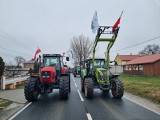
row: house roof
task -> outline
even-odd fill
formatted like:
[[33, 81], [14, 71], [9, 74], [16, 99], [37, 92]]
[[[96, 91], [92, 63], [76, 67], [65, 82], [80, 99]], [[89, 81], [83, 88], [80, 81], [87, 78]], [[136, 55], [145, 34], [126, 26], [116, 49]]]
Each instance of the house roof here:
[[142, 56], [140, 55], [117, 55], [116, 58], [118, 57], [123, 61], [129, 61], [136, 58]]
[[34, 64], [35, 62], [36, 61], [32, 59], [28, 61], [23, 64]]
[[148, 55], [139, 57], [134, 59], [130, 61], [123, 65], [132, 65], [143, 64], [157, 62], [155, 61], [160, 60], [160, 54], [155, 54], [153, 55]]

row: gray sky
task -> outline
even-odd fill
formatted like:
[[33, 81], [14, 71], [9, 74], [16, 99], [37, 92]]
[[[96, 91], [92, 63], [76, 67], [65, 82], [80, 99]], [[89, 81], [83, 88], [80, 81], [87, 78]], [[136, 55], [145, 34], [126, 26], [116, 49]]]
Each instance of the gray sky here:
[[[44, 53], [62, 53], [67, 51], [70, 47], [70, 40], [73, 36], [77, 36], [82, 34], [89, 37], [94, 40], [96, 34], [93, 34], [90, 28], [92, 18], [96, 9], [97, 11], [99, 21], [99, 25], [113, 25], [120, 15], [121, 11], [124, 10], [124, 13], [121, 20], [120, 29], [119, 34], [115, 43], [111, 50], [113, 51], [139, 43], [155, 37], [160, 36], [160, 0], [95, 0], [0, 0], [0, 56], [2, 56], [5, 61], [13, 61], [14, 57], [18, 55], [22, 56], [28, 60], [33, 58], [35, 52], [38, 46], [42, 51]], [[118, 51], [119, 54], [137, 54], [141, 50], [148, 44], [160, 44], [160, 39], [158, 39], [129, 49]], [[106, 49], [106, 44], [98, 44], [97, 55], [103, 57]], [[111, 52], [111, 60], [113, 60], [117, 53], [117, 52]]]

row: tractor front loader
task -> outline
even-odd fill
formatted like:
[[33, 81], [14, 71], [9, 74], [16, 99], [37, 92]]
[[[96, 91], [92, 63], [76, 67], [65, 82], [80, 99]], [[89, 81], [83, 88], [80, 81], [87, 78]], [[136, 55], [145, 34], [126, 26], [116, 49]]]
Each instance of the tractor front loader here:
[[[108, 92], [111, 90], [113, 97], [117, 98], [121, 98], [123, 96], [124, 92], [124, 86], [122, 81], [118, 76], [120, 75], [116, 74], [112, 74], [109, 69], [110, 58], [109, 56], [110, 50], [112, 47], [117, 37], [119, 29], [119, 26], [114, 32], [110, 29], [112, 29], [112, 26], [99, 26], [95, 40], [94, 44], [93, 51], [92, 59], [87, 59], [85, 62], [85, 67], [81, 72], [81, 91], [85, 93], [86, 98], [91, 98], [93, 97], [94, 89], [97, 88], [101, 90], [103, 91], [101, 92]], [[99, 58], [95, 58], [96, 47], [98, 43], [99, 42], [109, 42], [109, 43], [106, 50], [106, 57], [105, 59]], [[110, 38], [103, 38], [100, 36], [104, 34], [112, 34], [112, 37]]]

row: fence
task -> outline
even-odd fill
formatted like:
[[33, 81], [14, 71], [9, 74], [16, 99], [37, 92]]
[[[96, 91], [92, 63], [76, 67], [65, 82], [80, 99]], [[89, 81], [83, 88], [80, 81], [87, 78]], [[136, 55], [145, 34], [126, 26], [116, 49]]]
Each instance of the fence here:
[[15, 88], [16, 85], [19, 84], [20, 84], [26, 80], [28, 80], [26, 79], [30, 76], [19, 77], [13, 78], [8, 78], [7, 80], [5, 76], [3, 76], [1, 80], [1, 89], [6, 90], [4, 89], [8, 89], [12, 88], [10, 89]]

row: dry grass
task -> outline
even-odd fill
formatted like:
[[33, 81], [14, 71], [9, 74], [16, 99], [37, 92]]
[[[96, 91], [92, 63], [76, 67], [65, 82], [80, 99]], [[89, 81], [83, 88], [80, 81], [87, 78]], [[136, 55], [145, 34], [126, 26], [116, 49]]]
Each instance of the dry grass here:
[[0, 98], [0, 112], [5, 108], [13, 102], [6, 100]]
[[125, 90], [132, 93], [133, 94], [146, 98], [152, 100], [152, 101], [157, 103], [160, 104], [160, 77], [146, 76], [137, 76], [131, 75], [133, 76], [126, 75], [122, 75], [121, 78], [124, 82], [125, 88]]

